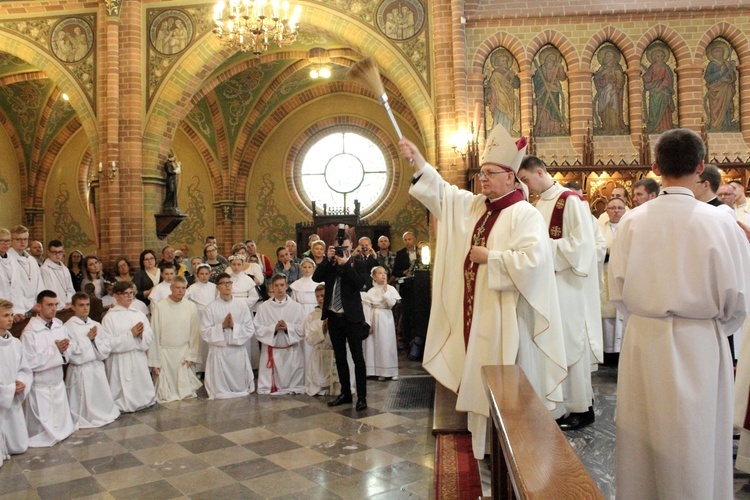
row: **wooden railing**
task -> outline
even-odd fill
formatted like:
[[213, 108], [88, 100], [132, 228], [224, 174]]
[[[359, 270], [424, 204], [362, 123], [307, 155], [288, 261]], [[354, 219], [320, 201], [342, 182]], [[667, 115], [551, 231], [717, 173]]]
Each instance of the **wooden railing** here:
[[491, 423], [491, 482], [493, 499], [551, 499], [602, 499], [603, 495], [532, 387], [520, 367], [511, 364], [508, 366], [486, 366], [481, 369], [490, 405]]

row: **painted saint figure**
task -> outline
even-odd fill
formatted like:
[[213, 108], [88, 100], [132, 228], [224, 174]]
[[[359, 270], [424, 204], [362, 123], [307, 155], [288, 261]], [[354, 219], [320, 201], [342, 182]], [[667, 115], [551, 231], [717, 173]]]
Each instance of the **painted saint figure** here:
[[166, 192], [163, 204], [163, 211], [178, 211], [177, 204], [177, 176], [181, 171], [181, 167], [180, 163], [176, 161], [174, 153], [169, 153], [166, 161], [164, 165], [164, 169], [166, 174]]
[[596, 91], [593, 103], [594, 108], [595, 130], [604, 135], [616, 135], [627, 133], [628, 128], [623, 119], [624, 90], [626, 81], [626, 77], [622, 67], [619, 62], [621, 55], [618, 50], [611, 46], [600, 49], [598, 56], [601, 65], [592, 77]]
[[504, 50], [493, 52], [490, 58], [494, 70], [485, 81], [485, 89], [486, 101], [492, 117], [492, 126], [501, 125], [511, 134], [515, 135], [519, 133], [518, 126], [520, 122], [520, 104], [517, 91], [520, 87], [520, 79], [512, 66], [512, 60], [510, 54]]
[[674, 75], [672, 70], [666, 63], [668, 56], [666, 49], [662, 47], [656, 47], [646, 52], [647, 58], [653, 63], [646, 70], [643, 76], [644, 91], [649, 93], [647, 114], [648, 118], [647, 129], [648, 133], [660, 133], [673, 128], [673, 116], [676, 107], [674, 101]]
[[736, 90], [737, 72], [737, 63], [729, 59], [729, 48], [726, 44], [719, 41], [714, 41], [708, 46], [707, 55], [710, 61], [705, 70], [704, 77], [706, 84], [706, 93], [704, 102], [707, 118], [707, 126], [709, 131], [728, 132], [737, 129], [736, 124], [733, 128], [732, 120], [735, 111], [734, 98]]
[[568, 78], [561, 61], [561, 56], [557, 50], [551, 47], [541, 52], [539, 58], [542, 63], [538, 65], [533, 77], [534, 99], [536, 110], [536, 120], [534, 127], [535, 134], [539, 137], [564, 135], [568, 133], [566, 110], [565, 93], [561, 83]]

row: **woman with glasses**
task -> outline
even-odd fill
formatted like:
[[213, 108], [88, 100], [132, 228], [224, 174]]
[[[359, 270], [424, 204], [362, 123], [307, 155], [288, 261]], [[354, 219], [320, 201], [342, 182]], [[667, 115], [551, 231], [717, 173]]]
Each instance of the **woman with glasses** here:
[[217, 277], [227, 269], [227, 265], [218, 260], [218, 249], [216, 245], [212, 243], [209, 243], [204, 246], [204, 262], [210, 266], [211, 271], [209, 280], [214, 283], [216, 283]]
[[140, 253], [139, 259], [140, 269], [135, 275], [133, 279], [133, 283], [137, 289], [137, 293], [136, 297], [143, 302], [146, 306], [150, 306], [149, 296], [153, 288], [161, 281], [160, 276], [160, 271], [156, 265], [157, 261], [155, 251], [147, 249]]
[[115, 262], [114, 275], [115, 281], [133, 281], [133, 271], [132, 266], [128, 259], [122, 257]]

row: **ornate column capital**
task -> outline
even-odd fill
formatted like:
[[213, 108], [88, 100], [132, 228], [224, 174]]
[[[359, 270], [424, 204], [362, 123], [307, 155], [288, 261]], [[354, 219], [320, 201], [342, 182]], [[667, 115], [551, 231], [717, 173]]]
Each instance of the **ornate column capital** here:
[[122, 4], [124, 0], [104, 0], [107, 13], [110, 16], [119, 18], [121, 10]]

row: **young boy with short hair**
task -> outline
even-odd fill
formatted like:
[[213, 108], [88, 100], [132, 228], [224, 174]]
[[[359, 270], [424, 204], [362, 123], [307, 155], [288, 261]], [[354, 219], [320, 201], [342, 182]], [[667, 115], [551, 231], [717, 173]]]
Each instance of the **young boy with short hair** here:
[[0, 467], [4, 459], [10, 458], [10, 454], [17, 454], [24, 453], [28, 447], [28, 435], [23, 412], [22, 404], [31, 388], [33, 377], [32, 371], [25, 359], [21, 342], [11, 335], [9, 331], [14, 322], [13, 304], [9, 301], [0, 299]]

